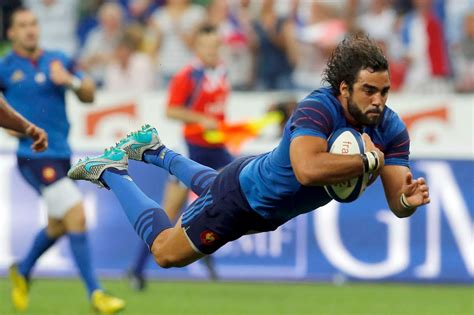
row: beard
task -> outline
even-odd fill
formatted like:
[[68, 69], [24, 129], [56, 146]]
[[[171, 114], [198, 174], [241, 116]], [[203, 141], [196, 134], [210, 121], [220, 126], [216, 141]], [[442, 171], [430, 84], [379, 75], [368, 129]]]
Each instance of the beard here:
[[[354, 101], [353, 103], [352, 96], [351, 94], [347, 100], [348, 102], [348, 110], [349, 112], [356, 121], [362, 125], [369, 126], [375, 126], [379, 124], [381, 120], [382, 116], [382, 110], [378, 109], [372, 109], [365, 113], [364, 112], [363, 113]], [[376, 113], [380, 114], [378, 116], [370, 117], [367, 115], [371, 113]]]

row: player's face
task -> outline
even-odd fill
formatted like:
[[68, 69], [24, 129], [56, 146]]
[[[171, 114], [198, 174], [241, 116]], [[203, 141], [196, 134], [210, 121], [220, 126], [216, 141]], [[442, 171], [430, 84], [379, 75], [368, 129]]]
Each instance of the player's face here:
[[390, 80], [388, 71], [372, 72], [366, 69], [360, 71], [347, 100], [348, 104], [348, 111], [357, 122], [363, 125], [377, 125], [380, 121], [387, 100], [390, 87]]
[[28, 11], [21, 11], [16, 13], [13, 19], [12, 24], [9, 30], [8, 34], [14, 46], [27, 51], [32, 51], [36, 50], [38, 46], [39, 28], [37, 19], [32, 12]]
[[202, 61], [205, 66], [210, 67], [214, 67], [218, 64], [219, 60], [220, 41], [219, 37], [217, 33], [210, 33], [208, 34], [201, 34], [197, 37], [195, 45], [195, 51], [198, 58]]

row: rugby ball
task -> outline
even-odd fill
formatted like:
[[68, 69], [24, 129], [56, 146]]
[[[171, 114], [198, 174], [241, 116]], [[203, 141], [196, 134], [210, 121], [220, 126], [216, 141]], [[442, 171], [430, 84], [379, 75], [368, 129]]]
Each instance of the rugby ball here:
[[[365, 152], [365, 146], [361, 134], [355, 130], [350, 128], [342, 128], [335, 131], [328, 140], [328, 144], [329, 152], [335, 154], [341, 154], [345, 155], [360, 154]], [[355, 178], [351, 179], [341, 183], [323, 186], [330, 197], [339, 202], [345, 203], [354, 201], [364, 192], [369, 178], [368, 173]]]

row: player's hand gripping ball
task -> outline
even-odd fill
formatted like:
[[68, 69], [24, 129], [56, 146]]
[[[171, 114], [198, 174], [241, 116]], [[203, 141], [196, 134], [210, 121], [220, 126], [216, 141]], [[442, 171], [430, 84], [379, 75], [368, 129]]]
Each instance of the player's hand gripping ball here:
[[[361, 134], [355, 130], [350, 128], [342, 128], [335, 131], [328, 140], [328, 144], [329, 152], [335, 154], [351, 155], [356, 154], [363, 154], [365, 151], [365, 146]], [[330, 197], [337, 201], [345, 203], [354, 201], [363, 193], [369, 180], [369, 174], [365, 174], [338, 184], [329, 185], [323, 186]]]

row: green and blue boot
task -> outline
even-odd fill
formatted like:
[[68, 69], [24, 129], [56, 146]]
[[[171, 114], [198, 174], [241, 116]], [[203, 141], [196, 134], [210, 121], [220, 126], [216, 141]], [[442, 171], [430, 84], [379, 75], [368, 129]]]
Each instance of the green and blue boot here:
[[74, 180], [84, 180], [89, 181], [101, 187], [107, 187], [100, 181], [100, 177], [105, 170], [111, 168], [121, 171], [127, 171], [128, 167], [128, 158], [126, 152], [113, 146], [112, 148], [106, 149], [102, 155], [91, 157], [87, 157], [73, 165], [68, 172], [68, 177]]

